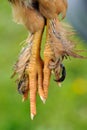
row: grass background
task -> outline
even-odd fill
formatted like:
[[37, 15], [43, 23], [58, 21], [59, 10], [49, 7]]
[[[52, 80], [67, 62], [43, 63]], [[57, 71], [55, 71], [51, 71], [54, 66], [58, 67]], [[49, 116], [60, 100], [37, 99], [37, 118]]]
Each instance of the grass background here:
[[[12, 67], [16, 60], [21, 47], [20, 48], [19, 43], [25, 39], [26, 39], [28, 33], [27, 32], [23, 26], [15, 24], [12, 20], [12, 15], [11, 8], [8, 2], [4, 0], [5, 1], [1, 1], [0, 8], [0, 130], [53, 130], [87, 130], [87, 60], [75, 59], [71, 58], [71, 60], [67, 59], [69, 60], [64, 61], [65, 67], [66, 65], [67, 75], [66, 79], [62, 84], [62, 88], [59, 88], [55, 82], [53, 80], [53, 76], [50, 83], [49, 94], [48, 99], [45, 105], [41, 102], [38, 96], [37, 97], [37, 115], [33, 121], [30, 120], [29, 100], [23, 103], [21, 101], [21, 96], [18, 94], [16, 85], [14, 81], [16, 80], [11, 80], [10, 77], [12, 73]], [[73, 38], [78, 44], [78, 48], [81, 49], [86, 49], [87, 47], [85, 43], [77, 36]]]

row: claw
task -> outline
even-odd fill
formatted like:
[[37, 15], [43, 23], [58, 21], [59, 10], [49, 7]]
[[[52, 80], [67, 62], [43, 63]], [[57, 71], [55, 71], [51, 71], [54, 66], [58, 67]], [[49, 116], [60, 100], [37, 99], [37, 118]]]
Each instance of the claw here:
[[40, 98], [42, 101], [44, 105], [46, 101], [46, 99], [41, 96], [40, 97]]
[[22, 101], [23, 102], [28, 99], [28, 91], [27, 91], [23, 94]]
[[57, 80], [54, 81], [58, 82], [63, 82], [65, 80], [66, 74], [66, 70], [63, 64], [60, 64], [60, 66], [62, 69], [62, 76]]
[[23, 77], [21, 77], [19, 82], [18, 83], [18, 92], [21, 94], [25, 95], [25, 93], [29, 90], [28, 86], [29, 86], [28, 76], [27, 75], [23, 75]]
[[58, 86], [61, 87], [62, 86], [60, 82], [58, 82]]
[[22, 99], [22, 102], [26, 101], [25, 100], [24, 96]]
[[35, 116], [35, 115], [31, 113], [31, 120], [33, 120]]

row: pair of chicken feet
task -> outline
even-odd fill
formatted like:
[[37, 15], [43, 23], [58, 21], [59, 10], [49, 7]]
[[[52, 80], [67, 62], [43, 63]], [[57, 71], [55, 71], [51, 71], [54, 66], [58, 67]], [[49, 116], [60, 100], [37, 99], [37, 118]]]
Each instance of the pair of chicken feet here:
[[23, 101], [27, 99], [28, 95], [29, 92], [30, 94], [30, 107], [31, 119], [33, 119], [36, 114], [36, 100], [37, 90], [40, 97], [44, 104], [46, 100], [48, 95], [48, 89], [50, 80], [51, 72], [50, 68], [49, 67], [49, 61], [51, 60], [53, 52], [52, 52], [49, 42], [50, 42], [49, 40], [49, 36], [47, 32], [47, 35], [45, 47], [44, 54], [44, 63], [40, 56], [40, 48], [42, 36], [43, 32], [41, 30], [37, 32], [36, 32], [33, 37], [31, 53], [30, 59], [29, 59], [30, 61], [26, 69], [26, 72], [28, 76], [28, 83], [27, 90], [23, 95]]

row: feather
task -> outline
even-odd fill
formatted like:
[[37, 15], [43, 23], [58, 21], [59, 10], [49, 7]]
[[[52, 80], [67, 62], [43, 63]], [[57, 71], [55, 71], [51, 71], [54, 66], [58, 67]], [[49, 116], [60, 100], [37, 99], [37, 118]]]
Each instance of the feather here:
[[66, 31], [65, 29], [62, 25], [58, 19], [59, 18], [54, 18], [56, 19], [49, 20], [48, 23], [48, 33], [49, 41], [48, 41], [51, 47], [52, 52], [54, 53], [54, 57], [52, 57], [51, 61], [49, 63], [49, 67], [53, 72], [54, 70], [54, 74], [56, 78], [56, 80], [54, 81], [60, 82], [64, 81], [64, 80], [66, 76], [66, 74], [65, 67], [61, 67], [64, 57], [66, 58], [70, 56], [76, 58], [84, 59], [87, 58], [87, 57], [79, 55], [79, 54], [76, 53], [82, 51], [85, 51], [83, 50], [79, 50], [75, 51], [75, 44], [69, 39], [69, 35], [66, 34], [69, 34], [69, 30], [67, 29]]
[[23, 76], [26, 71], [26, 68], [29, 63], [30, 55], [31, 55], [32, 43], [33, 39], [33, 35], [31, 34], [32, 35], [28, 38], [27, 42], [28, 42], [26, 46], [24, 47], [20, 53], [19, 57], [15, 65], [14, 66], [14, 72], [12, 76], [13, 77], [16, 75], [14, 74], [18, 74], [19, 78], [19, 80], [22, 76], [22, 74]]
[[67, 0], [37, 0], [39, 3], [39, 9], [42, 15], [46, 17], [45, 18], [49, 19], [47, 18], [51, 19], [56, 17], [57, 15], [62, 14], [62, 18], [64, 18], [66, 16], [67, 6]]
[[[54, 53], [57, 58], [61, 56], [65, 56], [63, 55], [67, 56], [71, 56], [75, 58], [87, 58], [87, 57], [79, 55], [80, 54], [77, 54], [74, 48], [75, 48], [75, 44], [71, 41], [70, 40], [67, 35], [69, 33], [69, 29], [67, 32], [64, 28], [63, 26], [62, 28], [62, 24], [58, 21], [57, 17], [56, 19], [50, 20], [49, 28], [49, 32], [51, 44], [52, 49], [54, 52]], [[78, 53], [78, 50], [77, 51]]]

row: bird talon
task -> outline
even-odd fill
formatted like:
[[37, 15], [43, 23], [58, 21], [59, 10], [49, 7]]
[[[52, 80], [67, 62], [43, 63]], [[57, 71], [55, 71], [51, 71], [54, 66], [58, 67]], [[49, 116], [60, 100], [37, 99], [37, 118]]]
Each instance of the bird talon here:
[[28, 99], [28, 91], [27, 91], [23, 94], [22, 101], [23, 102]]
[[60, 81], [59, 83], [58, 81], [58, 86], [61, 87], [62, 86]]
[[29, 87], [29, 82], [28, 75], [26, 75], [24, 74], [20, 79], [18, 82], [18, 91], [19, 93], [24, 95], [27, 91], [28, 93]]
[[60, 66], [62, 70], [62, 76], [58, 79], [57, 79], [53, 81], [59, 82], [63, 82], [65, 80], [66, 74], [66, 70], [63, 64], [60, 64]]
[[35, 116], [32, 112], [31, 115], [31, 120], [33, 120]]
[[[49, 0], [8, 0], [12, 3], [13, 15], [14, 18], [17, 23], [24, 24], [26, 28], [30, 31], [31, 35], [26, 41], [27, 42], [27, 46], [23, 48], [16, 65], [15, 67], [15, 71], [12, 77], [16, 74], [18, 74], [19, 75], [18, 88], [19, 93], [23, 95], [23, 97], [22, 101], [23, 101], [28, 98], [28, 92], [30, 92], [30, 108], [31, 118], [33, 121], [35, 114], [36, 116], [36, 95], [38, 91], [40, 97], [44, 104], [46, 100], [48, 95], [48, 90], [51, 74], [53, 70], [56, 78], [56, 80], [54, 81], [58, 82], [58, 84], [61, 88], [61, 81], [62, 83], [65, 79], [66, 75], [66, 70], [62, 63], [63, 59], [68, 57], [71, 56], [75, 58], [86, 58], [84, 57], [79, 55], [74, 52], [73, 53], [74, 46], [73, 46], [71, 41], [67, 39], [67, 31], [62, 27], [57, 15], [62, 14], [62, 18], [64, 18], [66, 14], [67, 8], [67, 0], [53, 0], [52, 2]], [[46, 31], [47, 33], [46, 43], [44, 53], [44, 67], [42, 61], [40, 58], [40, 48], [43, 32], [46, 25], [47, 29]]]
[[44, 97], [40, 96], [41, 101], [42, 99], [43, 104], [45, 104], [46, 100]]

